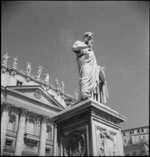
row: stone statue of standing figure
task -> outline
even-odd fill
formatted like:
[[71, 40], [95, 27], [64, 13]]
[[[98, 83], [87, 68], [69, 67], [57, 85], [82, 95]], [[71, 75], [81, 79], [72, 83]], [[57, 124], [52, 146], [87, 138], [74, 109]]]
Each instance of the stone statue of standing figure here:
[[84, 35], [83, 39], [84, 39], [83, 41], [79, 41], [79, 40], [75, 42], [72, 48], [75, 53], [77, 57], [76, 60], [78, 65], [79, 75], [80, 94], [81, 100], [83, 99], [90, 98], [90, 97], [101, 103], [107, 103], [108, 94], [106, 80], [104, 68], [98, 65], [96, 59], [92, 46], [93, 38], [94, 36], [92, 32], [86, 32]]
[[17, 69], [18, 59], [18, 55], [17, 57], [13, 57], [13, 69]]
[[49, 73], [47, 73], [49, 72], [45, 73], [45, 77], [44, 81], [47, 83], [49, 83]]
[[3, 60], [2, 64], [3, 66], [7, 66], [8, 60], [10, 57], [10, 55], [9, 57], [7, 52], [3, 57], [4, 60]]
[[40, 77], [42, 73], [42, 69], [45, 69], [41, 66], [39, 66], [38, 69], [36, 77], [38, 79], [40, 79]]
[[31, 63], [27, 61], [27, 70], [26, 68], [27, 72], [27, 76], [28, 74], [30, 77], [31, 71]]

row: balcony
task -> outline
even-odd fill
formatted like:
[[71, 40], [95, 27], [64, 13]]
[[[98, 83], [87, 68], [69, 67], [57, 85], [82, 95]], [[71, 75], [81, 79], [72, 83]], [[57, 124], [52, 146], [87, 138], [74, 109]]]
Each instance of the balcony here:
[[46, 145], [51, 145], [52, 147], [53, 143], [53, 140], [50, 140], [46, 139]]
[[25, 141], [28, 140], [37, 141], [38, 143], [39, 139], [39, 136], [27, 133], [25, 133], [24, 136]]
[[17, 135], [16, 131], [10, 130], [7, 129], [6, 136], [14, 137], [18, 136]]

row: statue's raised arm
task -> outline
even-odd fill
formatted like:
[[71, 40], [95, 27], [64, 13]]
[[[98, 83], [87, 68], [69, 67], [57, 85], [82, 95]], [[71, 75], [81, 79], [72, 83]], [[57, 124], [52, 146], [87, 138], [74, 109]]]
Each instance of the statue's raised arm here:
[[108, 96], [108, 94], [107, 89], [105, 76], [104, 69], [98, 65], [97, 64], [96, 58], [93, 50], [92, 47], [93, 38], [94, 36], [92, 32], [87, 32], [84, 34], [83, 41], [80, 41], [78, 40], [73, 44], [72, 49], [75, 53], [77, 57], [78, 58], [76, 58], [79, 70], [79, 75], [80, 95], [80, 99], [92, 98], [101, 103], [106, 103], [106, 99]]

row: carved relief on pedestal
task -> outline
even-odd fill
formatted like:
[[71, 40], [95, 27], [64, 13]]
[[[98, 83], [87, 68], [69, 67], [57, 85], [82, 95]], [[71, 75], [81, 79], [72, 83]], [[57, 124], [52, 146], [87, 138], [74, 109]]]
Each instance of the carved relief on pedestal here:
[[100, 156], [113, 156], [117, 155], [116, 152], [116, 142], [115, 137], [116, 139], [115, 135], [114, 137], [115, 133], [113, 133], [106, 129], [101, 129], [103, 128], [99, 129], [101, 130], [97, 129], [97, 155]]
[[77, 131], [72, 132], [67, 138], [66, 136], [66, 139], [64, 140], [63, 155], [64, 156], [85, 156], [86, 154], [86, 139], [84, 133]]

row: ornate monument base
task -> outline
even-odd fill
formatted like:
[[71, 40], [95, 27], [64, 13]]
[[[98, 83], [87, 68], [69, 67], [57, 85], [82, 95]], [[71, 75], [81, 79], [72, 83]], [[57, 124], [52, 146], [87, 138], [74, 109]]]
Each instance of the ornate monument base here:
[[105, 105], [99, 103], [91, 99], [87, 99], [89, 100], [81, 101], [71, 106], [68, 106], [65, 110], [61, 112], [56, 116], [52, 118], [52, 121], [56, 124], [57, 130], [57, 136], [55, 136], [55, 142], [57, 143], [54, 148], [54, 155], [59, 156], [124, 156], [123, 147], [121, 132], [120, 123], [125, 121], [125, 117], [124, 117], [117, 112], [113, 110]]

